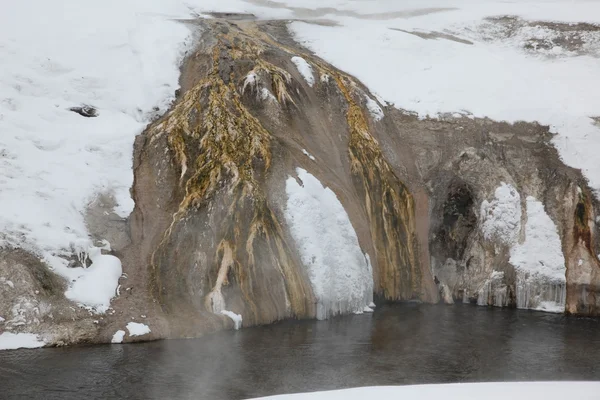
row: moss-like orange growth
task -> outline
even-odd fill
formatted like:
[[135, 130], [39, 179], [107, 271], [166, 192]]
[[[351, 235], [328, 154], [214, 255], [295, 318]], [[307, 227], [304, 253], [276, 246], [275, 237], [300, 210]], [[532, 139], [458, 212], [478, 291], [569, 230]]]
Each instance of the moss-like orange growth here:
[[[244, 304], [244, 323], [252, 324], [265, 322], [292, 315], [302, 317], [311, 316], [314, 311], [310, 286], [301, 275], [302, 268], [294, 263], [277, 219], [270, 209], [257, 177], [263, 175], [269, 170], [271, 162], [271, 135], [243, 104], [236, 83], [244, 79], [233, 72], [228, 76], [222, 75], [222, 64], [241, 58], [254, 61], [254, 72], [272, 77], [272, 84], [280, 102], [293, 101], [287, 90], [290, 78], [287, 72], [259, 58], [261, 48], [253, 41], [234, 32], [220, 36], [212, 51], [212, 69], [208, 75], [185, 93], [182, 99], [167, 116], [148, 133], [151, 138], [166, 135], [171, 152], [180, 174], [180, 184], [185, 190], [171, 224], [152, 257], [153, 285], [156, 296], [162, 304], [168, 304], [170, 294], [161, 280], [166, 276], [186, 276], [188, 266], [176, 261], [177, 246], [181, 245], [180, 233], [186, 229], [188, 222], [200, 213], [211, 213], [216, 198], [226, 203], [219, 204], [225, 211], [216, 217], [219, 226], [211, 226], [217, 245], [206, 301], [207, 311], [218, 312], [225, 306], [221, 290], [228, 285], [239, 287]], [[269, 269], [278, 271], [285, 293], [284, 299], [270, 298], [274, 310], [262, 310], [256, 303], [257, 299], [269, 295], [270, 287], [266, 276], [272, 273]], [[235, 47], [225, 43], [238, 43]]]
[[371, 226], [371, 232], [377, 253], [377, 258], [380, 274], [377, 291], [386, 298], [391, 300], [421, 298], [421, 273], [418, 258], [418, 244], [416, 232], [414, 200], [407, 187], [398, 179], [385, 159], [376, 140], [370, 133], [364, 112], [354, 100], [346, 78], [338, 74], [333, 74], [340, 90], [343, 94], [348, 104], [347, 118], [350, 134], [349, 149], [352, 171], [362, 192]]

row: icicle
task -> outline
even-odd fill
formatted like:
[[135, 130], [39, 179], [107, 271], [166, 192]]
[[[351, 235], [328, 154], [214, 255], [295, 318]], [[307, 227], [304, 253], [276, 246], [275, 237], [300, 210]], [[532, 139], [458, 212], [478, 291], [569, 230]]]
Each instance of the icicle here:
[[566, 297], [566, 283], [559, 281], [553, 281], [541, 275], [531, 275], [523, 271], [517, 271], [516, 290], [517, 308], [526, 309], [534, 309], [543, 311], [563, 313], [565, 309]]

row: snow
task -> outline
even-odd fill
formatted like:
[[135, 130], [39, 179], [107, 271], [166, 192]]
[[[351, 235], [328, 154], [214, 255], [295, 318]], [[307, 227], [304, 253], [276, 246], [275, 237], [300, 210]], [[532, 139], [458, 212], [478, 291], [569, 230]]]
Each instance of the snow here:
[[111, 340], [111, 343], [117, 344], [122, 343], [125, 335], [125, 331], [121, 330], [118, 330], [113, 336]]
[[[484, 282], [482, 288], [478, 289], [477, 305], [484, 306], [491, 304], [497, 307], [502, 307], [507, 305], [507, 301], [509, 298], [508, 287], [503, 282], [504, 276], [504, 272], [500, 271], [492, 271], [489, 278]], [[490, 296], [494, 296], [491, 299]]]
[[310, 154], [306, 149], [302, 149], [303, 154], [305, 155], [313, 161], [315, 161], [315, 157]]
[[57, 270], [58, 273], [70, 279], [72, 282], [70, 288], [64, 293], [67, 298], [84, 306], [90, 307], [98, 313], [103, 313], [107, 311], [110, 306], [111, 299], [115, 297], [119, 279], [122, 273], [121, 261], [115, 256], [101, 254], [101, 248], [93, 247], [88, 250], [87, 256], [92, 262], [90, 266], [86, 268], [81, 267], [73, 268], [68, 268], [64, 267]]
[[[133, 181], [132, 158], [134, 139], [152, 119], [167, 110], [178, 87], [179, 63], [192, 42], [192, 33], [181, 20], [193, 18], [210, 11], [253, 12], [268, 17], [287, 17], [291, 12], [250, 5], [242, 0], [205, 1], [201, 0], [111, 0], [89, 3], [73, 0], [50, 2], [43, 0], [25, 0], [3, 4], [0, 20], [0, 184], [0, 246], [23, 248], [36, 254], [70, 282], [77, 281], [68, 291], [74, 300], [86, 306], [104, 308], [118, 268], [115, 260], [99, 258], [92, 268], [69, 270], [67, 259], [92, 247], [84, 217], [88, 205], [100, 194], [112, 195], [117, 204], [110, 218], [127, 217], [134, 206], [129, 191]], [[86, 118], [68, 109], [89, 105], [97, 110], [97, 117]], [[105, 278], [111, 282], [100, 283], [99, 293], [85, 294], [94, 281]]]
[[297, 167], [298, 180], [291, 176], [286, 182], [287, 204], [284, 216], [300, 253], [302, 262], [306, 269], [317, 300], [317, 319], [324, 319], [339, 314], [354, 313], [362, 313], [366, 305], [372, 302], [373, 288], [373, 276], [368, 256], [362, 253], [357, 236], [345, 209], [332, 190], [323, 186], [319, 180], [305, 170]]
[[503, 400], [507, 398], [514, 400], [527, 400], [543, 398], [545, 400], [563, 400], [567, 398], [576, 398], [580, 400], [595, 400], [600, 389], [600, 383], [596, 382], [520, 382], [516, 383], [472, 383], [395, 386], [365, 387], [341, 390], [307, 393], [279, 395], [275, 396], [258, 398], [253, 400], [269, 399], [274, 400], [361, 400], [366, 399], [389, 400], [398, 400], [402, 399], [411, 400], [421, 399], [426, 400], [434, 399], [455, 400]]
[[511, 249], [510, 262], [517, 271], [516, 294], [518, 308], [532, 308], [550, 312], [564, 312], [566, 299], [566, 270], [561, 241], [556, 226], [550, 217], [545, 211], [543, 204], [531, 196], [527, 196], [527, 222], [525, 228], [525, 241], [521, 244], [517, 244]]
[[5, 318], [4, 318], [0, 316], [0, 323], [5, 322]]
[[380, 121], [384, 116], [383, 110], [380, 107], [375, 100], [371, 99], [370, 97], [365, 95], [367, 109], [368, 109], [370, 114], [375, 121]]
[[221, 313], [222, 314], [230, 318], [234, 323], [234, 328], [235, 330], [239, 330], [242, 326], [242, 316], [233, 312], [226, 310], [222, 310]]
[[[289, 25], [295, 37], [312, 51], [342, 70], [354, 75], [375, 92], [399, 108], [416, 112], [422, 117], [436, 117], [439, 113], [469, 112], [476, 116], [508, 121], [536, 121], [548, 126], [557, 134], [552, 140], [566, 164], [581, 169], [595, 190], [600, 190], [600, 163], [595, 162], [600, 143], [600, 129], [591, 118], [600, 115], [600, 100], [594, 82], [598, 82], [600, 60], [593, 53], [573, 55], [561, 48], [553, 49], [551, 56], [525, 49], [524, 45], [529, 36], [544, 35], [539, 29], [518, 30], [519, 37], [503, 36], [490, 39], [478, 27], [490, 23], [484, 18], [506, 15], [516, 15], [528, 21], [600, 22], [600, 2], [560, 0], [522, 0], [514, 3], [497, 0], [457, 0], [450, 3], [438, 0], [392, 2], [383, 0], [368, 2], [344, 2], [323, 0], [321, 7], [327, 4], [354, 11], [346, 14], [330, 11], [326, 17], [336, 23], [332, 26], [296, 21]], [[422, 34], [431, 34], [435, 38], [424, 38]]]
[[130, 337], [131, 336], [141, 336], [150, 333], [151, 331], [149, 327], [146, 324], [133, 322], [129, 322], [126, 326], [126, 328], [129, 332]]
[[312, 87], [314, 85], [315, 81], [312, 68], [310, 64], [303, 58], [298, 56], [294, 56], [291, 60], [295, 65], [298, 71], [306, 81], [308, 85]]
[[521, 199], [519, 193], [512, 185], [502, 182], [500, 186], [495, 190], [494, 197], [490, 202], [484, 200], [481, 205], [480, 218], [482, 220], [481, 229], [483, 234], [486, 239], [491, 240], [496, 239], [505, 244], [510, 244], [515, 243], [518, 239], [521, 226]]
[[565, 282], [565, 274], [566, 270], [564, 257], [560, 238], [555, 224], [545, 211], [543, 204], [532, 196], [528, 196], [526, 200], [527, 204], [527, 222], [525, 226], [525, 241], [521, 244], [514, 246], [511, 250], [510, 262], [514, 265], [517, 270], [521, 270], [530, 274], [542, 276], [554, 282]]
[[39, 339], [37, 335], [29, 333], [17, 333], [5, 332], [0, 335], [0, 350], [8, 350], [22, 348], [36, 348], [43, 347], [46, 343], [42, 340]]

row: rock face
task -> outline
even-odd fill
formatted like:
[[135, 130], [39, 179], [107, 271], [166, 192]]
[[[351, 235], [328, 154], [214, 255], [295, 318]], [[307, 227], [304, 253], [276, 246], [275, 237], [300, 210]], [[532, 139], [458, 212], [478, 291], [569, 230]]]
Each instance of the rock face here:
[[305, 51], [289, 37], [284, 22], [212, 19], [200, 21], [201, 40], [182, 66], [181, 89], [170, 111], [149, 126], [135, 142], [133, 198], [137, 206], [128, 221], [106, 222], [108, 198], [90, 205], [89, 229], [98, 239], [111, 238], [112, 254], [121, 259], [124, 273], [111, 312], [99, 318], [64, 299], [65, 284], [36, 259], [21, 250], [2, 251], [0, 264], [0, 330], [48, 332], [48, 343], [108, 342], [134, 318], [150, 326], [145, 336], [123, 338], [127, 341], [169, 337], [189, 337], [224, 328], [269, 323], [286, 318], [326, 318], [339, 313], [363, 312], [374, 297], [388, 301], [463, 302], [594, 315], [600, 313], [600, 269], [596, 221], [597, 200], [579, 171], [566, 167], [551, 144], [547, 127], [527, 123], [509, 124], [455, 115], [423, 120], [378, 101], [359, 81]]
[[[374, 120], [366, 108], [367, 91], [354, 79], [292, 46], [274, 42], [268, 30], [285, 32], [279, 23], [260, 27], [254, 23], [209, 22], [202, 44], [183, 68], [181, 97], [170, 112], [147, 129], [136, 144], [134, 199], [137, 205], [132, 217], [134, 229], [133, 243], [140, 243], [139, 261], [149, 270], [149, 282], [153, 296], [169, 319], [178, 320], [183, 315], [219, 314], [229, 310], [242, 316], [244, 326], [267, 323], [285, 318], [321, 318], [341, 312], [361, 312], [372, 300], [359, 289], [363, 304], [337, 296], [345, 290], [329, 285], [324, 290], [314, 276], [320, 274], [324, 280], [336, 278], [317, 270], [318, 259], [307, 260], [297, 238], [292, 236], [284, 215], [289, 206], [286, 180], [296, 176], [295, 167], [302, 167], [335, 193], [351, 222], [344, 230], [356, 238], [364, 255], [344, 263], [334, 252], [345, 252], [345, 244], [324, 250], [335, 254], [319, 267], [351, 271], [355, 262], [361, 269], [372, 268], [375, 294], [390, 300], [438, 301], [436, 290], [419, 243], [428, 240], [417, 233], [415, 199], [383, 154], [373, 129]], [[354, 280], [348, 279], [347, 294], [370, 279], [358, 274]], [[327, 232], [326, 219], [315, 218], [315, 230]]]

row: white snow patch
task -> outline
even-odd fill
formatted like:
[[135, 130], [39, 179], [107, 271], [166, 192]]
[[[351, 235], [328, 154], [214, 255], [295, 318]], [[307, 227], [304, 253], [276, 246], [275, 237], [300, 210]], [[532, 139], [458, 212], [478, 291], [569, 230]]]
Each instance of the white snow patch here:
[[149, 327], [146, 324], [133, 322], [129, 322], [126, 326], [126, 328], [129, 332], [130, 337], [131, 336], [141, 336], [150, 333], [151, 331]]
[[516, 295], [518, 308], [533, 308], [548, 311], [556, 311], [563, 312], [565, 307], [566, 293], [566, 267], [560, 238], [556, 226], [544, 209], [544, 205], [533, 197], [527, 196], [527, 222], [525, 228], [525, 241], [521, 244], [517, 244], [511, 249], [510, 262], [517, 271]]
[[307, 393], [289, 394], [258, 398], [253, 400], [359, 400], [370, 399], [385, 400], [414, 399], [477, 400], [482, 399], [491, 400], [503, 400], [507, 398], [514, 400], [527, 400], [543, 398], [545, 400], [563, 400], [567, 398], [576, 398], [580, 400], [597, 400], [597, 394], [600, 390], [600, 383], [596, 382], [517, 382], [515, 383], [475, 383], [437, 384], [402, 386], [391, 386], [365, 387], [349, 389]]
[[366, 313], [370, 313], [374, 312], [374, 310], [368, 306], [365, 306], [363, 310]]
[[117, 330], [119, 331], [116, 331], [111, 340], [111, 343], [116, 343], [114, 344], [122, 343], [126, 332], [122, 330]]
[[277, 102], [277, 100], [275, 96], [266, 88], [262, 87], [260, 91], [260, 99], [263, 100], [269, 100], [275, 102]]
[[383, 111], [376, 101], [370, 98], [369, 96], [365, 95], [367, 109], [368, 109], [371, 115], [375, 121], [379, 121], [384, 118], [384, 113]]
[[5, 332], [0, 335], [0, 350], [8, 350], [22, 348], [36, 348], [43, 347], [46, 343], [42, 340], [39, 339], [37, 335], [29, 333], [17, 333]]
[[97, 247], [93, 247], [88, 250], [87, 256], [93, 263], [88, 267], [68, 268], [65, 266], [58, 267], [55, 271], [71, 281], [71, 285], [65, 294], [67, 298], [84, 306], [91, 307], [96, 313], [103, 313], [107, 311], [110, 306], [111, 299], [115, 297], [119, 279], [122, 273], [122, 268], [120, 260], [114, 256], [101, 254], [102, 248]]
[[377, 307], [376, 306], [374, 302], [370, 302], [368, 306], [369, 307], [373, 309]]
[[345, 210], [333, 191], [324, 187], [317, 178], [301, 168], [296, 169], [301, 184], [291, 176], [286, 182], [286, 191], [288, 198], [285, 217], [300, 253], [302, 261], [307, 270], [317, 301], [317, 319], [325, 319], [333, 315], [355, 312], [363, 312], [365, 305], [372, 302], [373, 288], [373, 278], [368, 257], [362, 253], [355, 231]]
[[0, 323], [4, 322], [5, 320], [6, 319], [0, 316]]
[[565, 271], [566, 273], [565, 260], [562, 251], [561, 241], [555, 224], [545, 211], [543, 203], [528, 195], [527, 200], [527, 222], [525, 228], [525, 240], [523, 244], [515, 245], [511, 250], [510, 262], [518, 269], [533, 275], [539, 275], [556, 282], [565, 282]]
[[222, 310], [221, 313], [222, 314], [230, 318], [234, 323], [234, 328], [235, 330], [239, 330], [242, 326], [242, 316], [233, 312], [226, 310]]
[[315, 157], [310, 154], [306, 149], [302, 149], [303, 154], [304, 154], [308, 157], [313, 161], [315, 161]]
[[291, 60], [295, 65], [300, 74], [301, 74], [309, 86], [313, 86], [315, 82], [312, 66], [303, 58], [298, 56], [294, 56]]
[[484, 200], [481, 205], [481, 218], [483, 221], [481, 229], [485, 238], [489, 240], [497, 239], [506, 244], [516, 243], [518, 239], [521, 226], [521, 201], [519, 193], [512, 185], [502, 182], [500, 187], [495, 190], [495, 198], [490, 202]]

